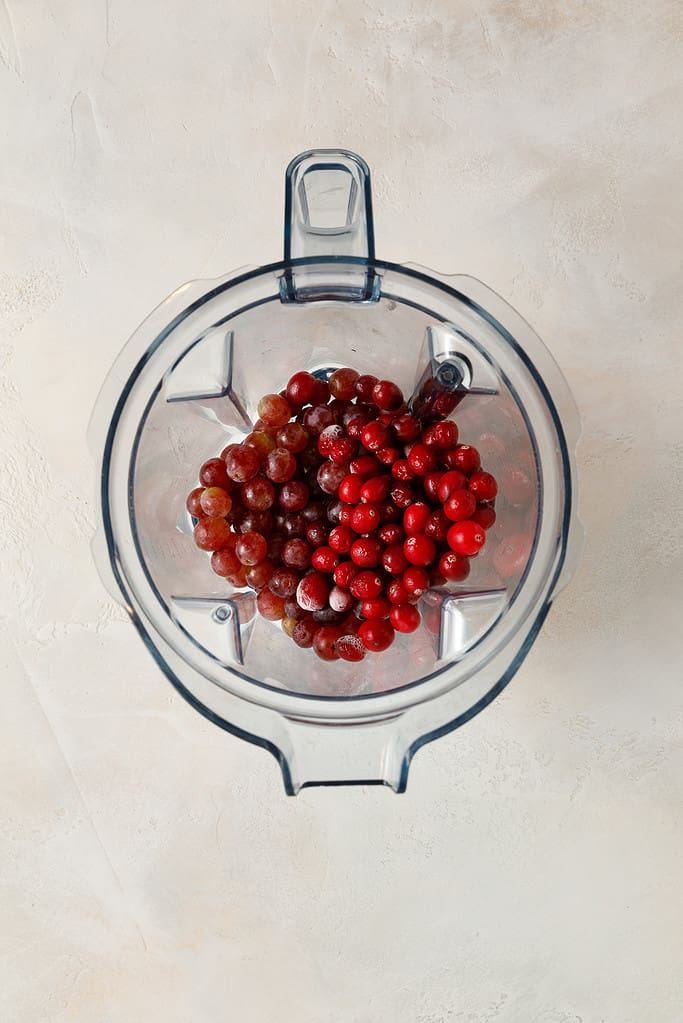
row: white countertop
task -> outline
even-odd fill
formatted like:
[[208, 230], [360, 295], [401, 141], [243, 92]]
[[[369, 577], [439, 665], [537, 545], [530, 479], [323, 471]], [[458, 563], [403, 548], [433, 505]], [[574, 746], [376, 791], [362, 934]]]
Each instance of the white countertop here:
[[[8, 1023], [267, 1023], [681, 1023], [683, 999], [681, 862], [683, 765], [682, 351], [682, 9], [666, 0], [580, 2], [283, 3], [0, 0], [0, 466], [4, 529], [0, 539], [0, 892], [0, 1018]], [[530, 656], [506, 693], [472, 723], [417, 754], [404, 797], [383, 789], [311, 789], [286, 799], [274, 759], [211, 726], [176, 696], [98, 580], [87, 549], [97, 510], [84, 431], [99, 385], [130, 331], [179, 283], [280, 257], [284, 166], [295, 153], [316, 146], [341, 146], [361, 152], [373, 170], [378, 255], [480, 276], [529, 318], [563, 367], [584, 419], [579, 461], [587, 551], [574, 583], [556, 604]]]

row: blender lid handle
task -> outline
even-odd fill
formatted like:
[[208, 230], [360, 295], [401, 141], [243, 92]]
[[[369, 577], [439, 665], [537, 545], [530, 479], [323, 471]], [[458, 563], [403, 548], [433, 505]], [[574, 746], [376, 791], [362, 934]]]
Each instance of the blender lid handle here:
[[286, 171], [285, 190], [284, 255], [285, 261], [313, 257], [349, 257], [372, 261], [374, 257], [374, 231], [369, 167], [361, 157], [351, 151], [332, 149], [319, 149], [301, 153], [291, 161]]

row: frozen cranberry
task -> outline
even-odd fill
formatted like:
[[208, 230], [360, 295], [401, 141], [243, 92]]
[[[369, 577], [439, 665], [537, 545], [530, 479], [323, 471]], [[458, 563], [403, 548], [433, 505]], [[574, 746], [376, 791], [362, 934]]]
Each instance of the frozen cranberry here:
[[383, 580], [381, 575], [375, 571], [371, 570], [362, 570], [355, 575], [350, 584], [350, 589], [351, 593], [355, 598], [363, 600], [373, 598], [379, 596], [383, 588]]
[[201, 509], [204, 515], [216, 518], [223, 518], [228, 515], [232, 507], [232, 500], [229, 494], [222, 487], [214, 486], [206, 488], [201, 495], [200, 502]]
[[376, 504], [385, 500], [389, 495], [393, 482], [390, 476], [375, 476], [363, 483], [360, 490], [360, 500], [364, 503], [369, 503]]
[[392, 464], [392, 474], [398, 481], [406, 482], [414, 479], [416, 475], [410, 466], [408, 459], [400, 459]]
[[480, 457], [477, 449], [469, 445], [459, 445], [444, 454], [449, 457], [448, 468], [457, 469], [469, 476], [477, 471], [480, 467]]
[[287, 541], [282, 548], [281, 557], [286, 566], [300, 570], [306, 569], [311, 563], [312, 550], [309, 544], [301, 538], [295, 538]]
[[392, 486], [391, 494], [391, 498], [394, 504], [400, 509], [406, 509], [410, 504], [414, 503], [416, 495], [414, 490], [409, 484], [399, 481]]
[[365, 657], [366, 651], [362, 642], [357, 635], [344, 634], [336, 643], [336, 650], [340, 658], [350, 662], [359, 662]]
[[205, 513], [204, 512], [201, 505], [201, 497], [204, 491], [204, 487], [199, 487], [192, 490], [188, 496], [186, 502], [186, 509], [192, 517], [197, 519], [203, 517]]
[[303, 425], [308, 432], [315, 437], [319, 436], [325, 428], [335, 424], [335, 412], [326, 405], [315, 405], [306, 410], [303, 416]]
[[397, 439], [404, 443], [416, 440], [419, 438], [421, 430], [419, 421], [414, 415], [407, 413], [394, 418], [392, 422], [392, 429]]
[[429, 588], [429, 576], [423, 567], [411, 566], [403, 574], [402, 581], [408, 592], [416, 596], [420, 596]]
[[265, 618], [270, 621], [277, 621], [282, 620], [285, 616], [285, 610], [284, 599], [274, 594], [267, 586], [258, 593], [256, 601], [259, 613]]
[[351, 520], [351, 527], [357, 533], [361, 534], [370, 533], [380, 526], [381, 522], [379, 508], [373, 504], [362, 504], [353, 509]]
[[224, 577], [231, 575], [239, 571], [242, 566], [232, 547], [225, 547], [213, 552], [211, 556], [211, 567], [215, 574]]
[[447, 500], [452, 492], [466, 488], [467, 480], [462, 472], [454, 470], [443, 473], [439, 482], [437, 492], [439, 500], [444, 504]]
[[344, 430], [338, 423], [325, 427], [318, 437], [317, 442], [317, 448], [321, 455], [328, 457], [332, 448], [335, 443], [344, 436]]
[[444, 506], [444, 512], [448, 519], [454, 522], [463, 521], [470, 518], [476, 508], [476, 500], [473, 494], [465, 489], [453, 491], [448, 498]]
[[431, 510], [428, 505], [422, 502], [415, 502], [406, 508], [403, 515], [403, 527], [407, 536], [425, 532], [424, 531], [431, 514]]
[[363, 429], [361, 435], [361, 441], [364, 447], [371, 451], [376, 451], [388, 445], [390, 434], [390, 427], [378, 420], [374, 420], [366, 425]]
[[425, 476], [434, 471], [437, 466], [437, 457], [434, 450], [421, 443], [416, 443], [411, 448], [408, 457], [408, 463], [415, 474], [419, 476]]
[[434, 471], [423, 478], [423, 487], [425, 494], [430, 501], [434, 503], [439, 503], [438, 490], [439, 484], [444, 473], [440, 471]]
[[399, 409], [403, 402], [403, 396], [399, 387], [393, 382], [386, 380], [381, 380], [376, 383], [372, 391], [372, 399], [377, 406], [384, 411], [395, 411]]
[[403, 540], [405, 535], [402, 527], [396, 523], [387, 523], [378, 529], [378, 539], [383, 543], [387, 545], [398, 543]]
[[343, 636], [343, 632], [338, 626], [332, 625], [321, 625], [316, 631], [313, 638], [313, 649], [317, 656], [323, 660], [329, 661], [338, 659], [339, 656], [336, 650], [336, 643]]
[[305, 618], [298, 621], [292, 632], [292, 638], [299, 647], [306, 649], [310, 648], [313, 644], [313, 640], [315, 633], [319, 627], [310, 615]]
[[380, 475], [383, 473], [382, 465], [378, 463], [376, 456], [368, 454], [359, 457], [352, 460], [350, 464], [350, 472], [355, 475], [365, 479]]
[[304, 610], [311, 611], [322, 609], [327, 603], [331, 586], [327, 576], [317, 571], [313, 571], [302, 578], [297, 587], [296, 596], [298, 603]]
[[277, 445], [296, 454], [302, 452], [308, 444], [310, 438], [308, 433], [300, 423], [292, 422], [284, 425], [277, 431], [276, 438]]
[[358, 635], [366, 649], [372, 652], [381, 652], [387, 649], [392, 643], [395, 635], [393, 627], [389, 621], [385, 619], [375, 619], [361, 623], [358, 631]]
[[307, 524], [305, 536], [308, 543], [314, 548], [318, 548], [328, 543], [328, 529], [326, 525], [318, 522]]
[[343, 561], [334, 570], [333, 576], [336, 584], [341, 587], [348, 588], [352, 580], [358, 572], [358, 568], [351, 561]]
[[439, 569], [441, 573], [447, 581], [462, 581], [468, 577], [470, 569], [470, 564], [469, 560], [465, 555], [456, 553], [453, 551], [449, 551], [443, 554], [439, 561]]
[[448, 531], [447, 540], [451, 549], [457, 553], [472, 556], [476, 555], [485, 543], [486, 535], [483, 527], [472, 521], [458, 521]]
[[329, 536], [329, 545], [332, 550], [339, 554], [347, 554], [350, 550], [356, 538], [355, 532], [348, 525], [339, 525], [331, 530]]
[[456, 446], [458, 439], [458, 429], [456, 424], [451, 421], [445, 420], [433, 424], [424, 431], [422, 439], [424, 444], [428, 446], [432, 446], [440, 450], [445, 450]]
[[340, 557], [338, 553], [328, 546], [320, 546], [312, 554], [311, 562], [314, 568], [319, 572], [331, 574], [339, 563]]
[[364, 537], [355, 540], [350, 549], [350, 555], [351, 559], [357, 566], [365, 568], [372, 568], [379, 565], [382, 557], [382, 546], [378, 541], [370, 537]]
[[292, 453], [286, 449], [282, 448], [275, 448], [266, 457], [264, 465], [266, 475], [271, 481], [279, 483], [285, 482], [293, 477], [297, 468], [297, 463], [296, 459]]
[[392, 605], [386, 597], [380, 596], [379, 597], [363, 600], [361, 606], [361, 613], [364, 618], [368, 620], [375, 619], [380, 619], [389, 617]]
[[330, 592], [329, 597], [329, 606], [336, 612], [341, 613], [350, 611], [354, 605], [355, 599], [347, 588], [343, 588], [337, 585], [335, 585]]
[[492, 506], [482, 505], [484, 506], [478, 506], [472, 516], [472, 520], [482, 527], [486, 530], [490, 528], [496, 522], [496, 513]]
[[240, 446], [229, 453], [225, 460], [225, 464], [228, 476], [236, 482], [243, 483], [252, 478], [257, 474], [261, 464], [261, 455], [253, 448], [245, 446]]
[[358, 372], [351, 368], [340, 368], [331, 375], [328, 382], [330, 391], [333, 397], [347, 401], [353, 399], [356, 395], [356, 390], [355, 386], [356, 382], [359, 378]]
[[392, 606], [390, 612], [390, 623], [397, 632], [406, 633], [412, 633], [419, 627], [421, 620], [421, 615], [417, 608], [411, 604], [407, 603]]
[[230, 544], [231, 532], [230, 526], [224, 518], [216, 518], [206, 517], [199, 520], [194, 528], [194, 541], [199, 548], [206, 551], [215, 551]]
[[369, 422], [373, 421], [374, 417], [368, 414], [360, 414], [356, 413], [349, 421], [345, 428], [349, 437], [356, 440], [360, 440], [364, 429]]
[[468, 484], [468, 488], [474, 495], [477, 501], [483, 503], [493, 501], [497, 494], [497, 484], [495, 478], [487, 472], [481, 471], [477, 471], [471, 475]]
[[300, 579], [299, 573], [291, 567], [281, 567], [274, 570], [269, 580], [268, 585], [271, 591], [278, 596], [284, 598], [292, 598], [296, 592]]
[[408, 561], [404, 553], [402, 543], [395, 543], [388, 546], [384, 551], [381, 557], [381, 561], [383, 568], [392, 575], [401, 575], [408, 566]]
[[443, 542], [446, 538], [448, 529], [451, 523], [442, 509], [438, 509], [432, 512], [425, 526], [424, 531], [427, 536], [438, 542]]

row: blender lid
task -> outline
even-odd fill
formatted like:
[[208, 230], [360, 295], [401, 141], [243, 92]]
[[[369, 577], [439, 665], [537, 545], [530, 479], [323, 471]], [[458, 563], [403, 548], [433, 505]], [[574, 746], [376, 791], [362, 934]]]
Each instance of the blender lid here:
[[[495, 698], [517, 670], [538, 632], [554, 597], [570, 578], [579, 558], [582, 534], [577, 515], [573, 449], [578, 437], [578, 416], [565, 381], [550, 354], [525, 321], [493, 291], [470, 277], [446, 277], [416, 266], [392, 264], [375, 258], [369, 169], [361, 157], [343, 150], [318, 150], [296, 156], [286, 171], [284, 260], [256, 268], [244, 268], [220, 279], [187, 283], [163, 302], [132, 336], [108, 375], [93, 413], [88, 439], [100, 469], [101, 524], [92, 544], [97, 567], [112, 596], [125, 606], [154, 659], [181, 694], [199, 711], [226, 730], [266, 748], [278, 758], [289, 794], [308, 784], [381, 783], [404, 791], [410, 762], [417, 748], [463, 724]], [[250, 431], [261, 394], [280, 390], [294, 371], [306, 369], [324, 378], [343, 365], [397, 380], [422, 417], [442, 395], [453, 397], [462, 441], [480, 443], [495, 476], [505, 478], [496, 540], [463, 584], [433, 587], [422, 600], [423, 627], [360, 663], [324, 662], [294, 645], [277, 625], [258, 617], [252, 591], [234, 590], [210, 571], [205, 555], [195, 547], [184, 497], [195, 485], [198, 465]]]

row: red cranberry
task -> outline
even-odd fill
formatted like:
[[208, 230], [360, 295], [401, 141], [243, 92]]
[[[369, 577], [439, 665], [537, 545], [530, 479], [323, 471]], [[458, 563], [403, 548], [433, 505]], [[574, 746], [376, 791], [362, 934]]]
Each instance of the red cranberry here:
[[378, 420], [369, 423], [363, 428], [360, 439], [364, 447], [372, 451], [376, 451], [388, 445], [390, 434], [389, 427]]
[[361, 534], [369, 533], [375, 530], [381, 524], [380, 519], [380, 513], [378, 507], [373, 504], [362, 504], [353, 509], [351, 525], [355, 532]]
[[472, 516], [472, 520], [481, 526], [486, 530], [490, 528], [496, 522], [496, 511], [490, 506], [485, 505], [477, 507], [477, 508]]
[[332, 462], [337, 465], [347, 465], [356, 453], [358, 446], [357, 441], [347, 437], [335, 441], [329, 452], [329, 457]]
[[385, 650], [392, 644], [394, 637], [394, 631], [393, 627], [389, 621], [385, 619], [377, 619], [369, 621], [363, 622], [359, 628], [358, 635], [366, 649], [372, 652], [380, 652]]
[[404, 512], [403, 519], [403, 527], [407, 535], [412, 535], [424, 532], [426, 525], [429, 520], [431, 513], [429, 506], [422, 502], [415, 502], [407, 507]]
[[382, 465], [389, 466], [393, 465], [394, 462], [398, 460], [400, 456], [400, 452], [398, 448], [390, 446], [379, 449], [376, 453], [376, 458]]
[[378, 529], [378, 539], [383, 543], [387, 545], [396, 544], [403, 540], [405, 535], [402, 527], [396, 523], [387, 523]]
[[364, 537], [355, 540], [350, 550], [350, 556], [352, 561], [358, 566], [364, 568], [370, 568], [378, 566], [382, 557], [382, 548], [380, 543], [375, 539], [368, 537]]
[[344, 437], [344, 432], [343, 427], [337, 424], [333, 424], [324, 428], [317, 438], [317, 449], [321, 455], [328, 457], [332, 448], [337, 441]]
[[444, 473], [440, 471], [436, 471], [428, 474], [423, 480], [423, 487], [426, 495], [429, 500], [434, 503], [439, 503], [438, 487]]
[[397, 482], [393, 487], [391, 491], [391, 498], [395, 505], [400, 509], [405, 509], [415, 501], [415, 492], [409, 484], [402, 482]]
[[333, 576], [336, 585], [345, 588], [349, 587], [353, 578], [358, 574], [359, 568], [349, 561], [339, 563], [334, 570]]
[[408, 460], [410, 467], [417, 476], [425, 476], [435, 470], [437, 466], [437, 457], [434, 450], [421, 443], [417, 443], [412, 446], [408, 456]]
[[493, 501], [497, 494], [497, 484], [495, 478], [489, 473], [482, 471], [477, 471], [471, 475], [468, 484], [468, 488], [474, 495], [477, 501], [482, 503]]
[[362, 479], [359, 475], [353, 475], [351, 474], [344, 477], [340, 483], [338, 489], [338, 495], [340, 499], [349, 504], [356, 504], [360, 501], [361, 489], [363, 484]]
[[392, 575], [402, 575], [408, 566], [408, 561], [404, 553], [402, 543], [395, 543], [388, 546], [383, 553], [381, 558], [382, 566]]
[[462, 472], [455, 470], [446, 472], [442, 475], [438, 485], [437, 493], [439, 499], [442, 503], [446, 502], [452, 492], [465, 488], [467, 481], [465, 476]]
[[436, 555], [436, 546], [433, 540], [424, 534], [417, 534], [406, 538], [403, 546], [405, 557], [411, 565], [420, 566], [425, 566], [430, 564], [434, 559]]
[[447, 532], [450, 527], [450, 521], [442, 509], [438, 509], [432, 512], [425, 526], [424, 533], [437, 542], [442, 542], [446, 540]]
[[468, 557], [462, 554], [458, 554], [453, 551], [449, 551], [440, 557], [439, 568], [441, 573], [447, 581], [462, 581], [468, 577], [470, 569], [470, 563]]
[[368, 454], [359, 457], [352, 460], [350, 464], [350, 472], [364, 479], [383, 474], [383, 469], [382, 465], [378, 463], [376, 456]]
[[428, 446], [432, 446], [440, 450], [445, 450], [456, 446], [458, 438], [458, 429], [456, 424], [451, 421], [445, 420], [433, 424], [426, 429], [422, 438], [424, 443]]
[[486, 535], [483, 527], [472, 521], [458, 521], [449, 529], [447, 540], [451, 549], [457, 553], [472, 556], [476, 555], [485, 543]]
[[392, 479], [388, 476], [375, 476], [362, 484], [360, 491], [360, 500], [364, 503], [380, 503], [388, 497], [392, 484]]
[[445, 452], [444, 459], [447, 463], [448, 469], [457, 469], [469, 476], [477, 471], [480, 467], [480, 457], [477, 449], [469, 445], [459, 445], [455, 448]]
[[403, 604], [416, 601], [420, 598], [408, 591], [401, 579], [395, 579], [387, 586], [387, 597], [392, 604]]
[[419, 438], [421, 430], [419, 420], [413, 415], [409, 413], [395, 417], [392, 423], [392, 428], [398, 440], [404, 443], [416, 440]]
[[379, 619], [383, 619], [389, 617], [392, 605], [386, 597], [380, 596], [379, 597], [363, 600], [361, 606], [361, 614], [366, 620]]
[[375, 571], [371, 570], [362, 570], [355, 575], [350, 584], [350, 589], [351, 593], [355, 598], [363, 600], [379, 596], [383, 588], [383, 581], [382, 576]]
[[338, 554], [347, 554], [350, 550], [356, 538], [356, 534], [348, 525], [340, 525], [330, 530], [328, 541], [330, 548]]
[[448, 519], [454, 522], [463, 521], [469, 519], [475, 511], [476, 507], [476, 498], [467, 490], [455, 490], [449, 496], [444, 506], [444, 511]]
[[357, 635], [344, 634], [336, 643], [336, 650], [340, 658], [350, 662], [356, 662], [360, 661], [365, 657], [366, 651], [362, 642]]
[[339, 563], [340, 559], [339, 555], [333, 549], [328, 546], [320, 546], [313, 552], [311, 562], [314, 568], [319, 572], [331, 574]]
[[419, 627], [421, 620], [421, 615], [416, 607], [407, 603], [392, 606], [390, 613], [390, 621], [395, 630], [402, 633], [412, 633]]
[[416, 596], [420, 596], [429, 588], [429, 576], [423, 567], [411, 566], [404, 573], [402, 579], [404, 585], [408, 592]]
[[392, 475], [398, 480], [406, 482], [414, 479], [416, 474], [412, 469], [407, 459], [400, 459], [392, 464]]

